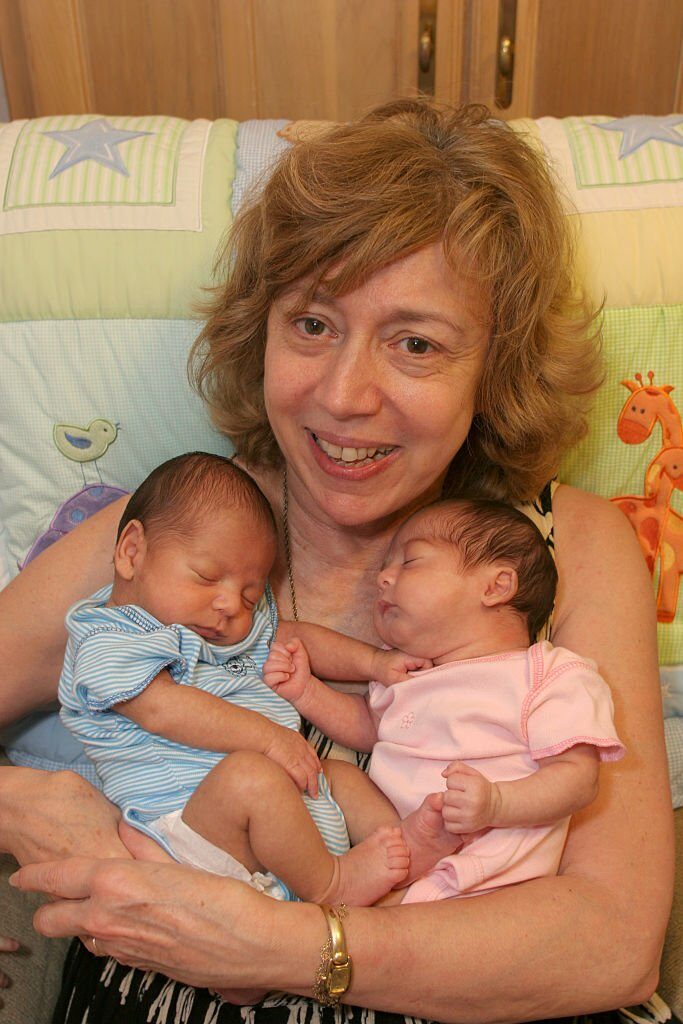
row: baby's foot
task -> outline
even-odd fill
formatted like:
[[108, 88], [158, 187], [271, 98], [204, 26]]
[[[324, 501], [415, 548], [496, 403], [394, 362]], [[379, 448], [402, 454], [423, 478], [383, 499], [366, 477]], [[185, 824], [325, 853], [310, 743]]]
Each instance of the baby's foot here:
[[399, 826], [382, 826], [347, 853], [335, 859], [335, 872], [333, 880], [325, 894], [317, 902], [335, 903], [343, 902], [351, 906], [369, 906], [406, 879], [411, 856]]
[[463, 840], [460, 835], [455, 835], [446, 831], [442, 817], [443, 793], [434, 793], [427, 796], [420, 807], [401, 822], [401, 830], [410, 852], [410, 865], [408, 875], [404, 881], [411, 882], [421, 877], [444, 857], [455, 852], [462, 844]]

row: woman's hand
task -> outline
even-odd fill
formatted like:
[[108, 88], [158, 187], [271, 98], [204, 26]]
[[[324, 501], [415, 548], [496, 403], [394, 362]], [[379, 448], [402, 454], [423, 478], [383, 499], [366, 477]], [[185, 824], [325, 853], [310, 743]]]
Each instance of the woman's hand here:
[[[234, 1001], [248, 1001], [263, 994], [264, 977], [277, 954], [274, 941], [274, 916], [282, 905], [239, 882], [203, 873], [181, 865], [126, 860], [100, 861], [81, 857], [24, 867], [14, 874], [9, 883], [25, 891], [43, 891], [56, 901], [40, 907], [33, 918], [36, 930], [49, 937], [81, 935], [95, 937], [97, 955], [113, 956], [123, 964], [158, 971], [188, 984], [224, 991]], [[92, 940], [85, 943], [92, 952]]]
[[77, 774], [69, 771], [49, 772], [17, 767], [0, 768], [0, 850], [10, 853], [21, 865], [71, 856], [77, 853], [100, 857], [126, 857], [128, 852], [118, 836], [119, 811], [97, 790]]

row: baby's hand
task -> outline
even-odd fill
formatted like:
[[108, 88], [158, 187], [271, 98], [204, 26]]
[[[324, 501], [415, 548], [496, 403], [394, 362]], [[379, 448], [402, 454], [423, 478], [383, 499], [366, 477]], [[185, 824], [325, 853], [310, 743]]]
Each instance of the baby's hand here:
[[264, 754], [282, 767], [296, 784], [300, 791], [308, 793], [314, 800], [318, 795], [318, 774], [321, 770], [321, 764], [314, 750], [300, 733], [282, 726], [274, 725], [275, 730], [263, 750]]
[[372, 677], [387, 687], [406, 680], [411, 672], [426, 669], [433, 667], [433, 662], [429, 659], [413, 656], [396, 649], [386, 650], [377, 649], [373, 655], [372, 668], [373, 666]]
[[[16, 940], [6, 937], [0, 935], [0, 952], [16, 952], [19, 948], [19, 944]], [[0, 988], [5, 988], [9, 986], [10, 980], [8, 976], [0, 969]]]
[[285, 644], [277, 641], [272, 642], [269, 654], [264, 665], [263, 676], [265, 683], [284, 699], [294, 704], [305, 696], [311, 677], [310, 664], [306, 650], [298, 638], [293, 638]]
[[444, 797], [442, 816], [446, 830], [451, 833], [471, 833], [494, 824], [500, 805], [500, 791], [497, 783], [492, 783], [481, 773], [461, 761], [453, 761], [441, 774], [447, 781], [447, 788]]

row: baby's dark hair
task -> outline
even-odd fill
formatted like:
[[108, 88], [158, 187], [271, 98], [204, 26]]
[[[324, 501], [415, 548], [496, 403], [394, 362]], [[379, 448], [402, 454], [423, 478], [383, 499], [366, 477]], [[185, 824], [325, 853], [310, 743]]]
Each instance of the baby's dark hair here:
[[133, 493], [124, 512], [118, 527], [117, 540], [130, 520], [139, 520], [147, 532], [153, 533], [161, 529], [182, 539], [191, 535], [201, 517], [214, 510], [242, 510], [254, 517], [256, 526], [263, 527], [276, 537], [276, 527], [272, 511], [266, 498], [250, 476], [225, 457], [203, 452], [190, 452], [167, 461], [155, 468]]
[[465, 569], [500, 561], [509, 565], [516, 570], [518, 578], [518, 591], [507, 604], [526, 618], [530, 641], [533, 642], [552, 612], [557, 586], [557, 572], [553, 558], [541, 532], [529, 518], [517, 509], [498, 501], [480, 499], [456, 499], [437, 502], [415, 514], [424, 522], [424, 534], [456, 545]]

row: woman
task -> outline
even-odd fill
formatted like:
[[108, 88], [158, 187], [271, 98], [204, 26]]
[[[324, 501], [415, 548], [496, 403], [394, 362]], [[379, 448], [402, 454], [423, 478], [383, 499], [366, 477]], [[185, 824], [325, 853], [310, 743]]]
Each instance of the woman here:
[[[375, 578], [390, 536], [409, 512], [444, 493], [470, 492], [522, 502], [538, 494], [555, 471], [560, 453], [582, 433], [585, 396], [595, 389], [595, 348], [585, 340], [592, 316], [572, 297], [565, 223], [541, 159], [507, 129], [475, 109], [439, 112], [427, 103], [405, 101], [293, 148], [232, 232], [230, 281], [217, 295], [195, 353], [195, 375], [220, 427], [234, 439], [242, 461], [267, 494], [280, 523], [280, 549], [272, 581], [282, 615], [313, 620], [371, 641]], [[595, 659], [613, 689], [618, 728], [630, 755], [603, 780], [599, 799], [573, 822], [560, 873], [481, 897], [402, 907], [353, 909], [344, 922], [354, 975], [344, 1003], [440, 1020], [515, 1021], [598, 1010], [641, 1001], [653, 992], [670, 899], [672, 854], [650, 581], [631, 529], [619, 512], [598, 498], [561, 487], [543, 497], [546, 527], [552, 517], [560, 583], [552, 640]], [[329, 930], [318, 906], [276, 903], [238, 884], [170, 864], [90, 859], [125, 854], [114, 833], [112, 809], [79, 779], [7, 769], [0, 776], [1, 839], [24, 863], [83, 853], [89, 858], [30, 868], [20, 874], [21, 885], [63, 897], [37, 914], [37, 926], [48, 935], [83, 935], [90, 950], [195, 985], [230, 990], [237, 1001], [274, 988], [311, 997]], [[28, 567], [0, 599], [6, 670], [0, 717], [9, 718], [53, 697], [63, 649], [62, 617], [69, 603], [105, 583], [119, 508], [111, 506]], [[213, 1012], [211, 997], [96, 960], [81, 947], [72, 955], [60, 1020], [134, 1020], [238, 1020], [240, 1012], [227, 1004]], [[29, 833], [18, 812], [34, 800], [42, 822]], [[255, 1010], [256, 1019], [281, 1018], [285, 1009]], [[306, 1002], [296, 1012], [313, 1018], [318, 1004]]]

